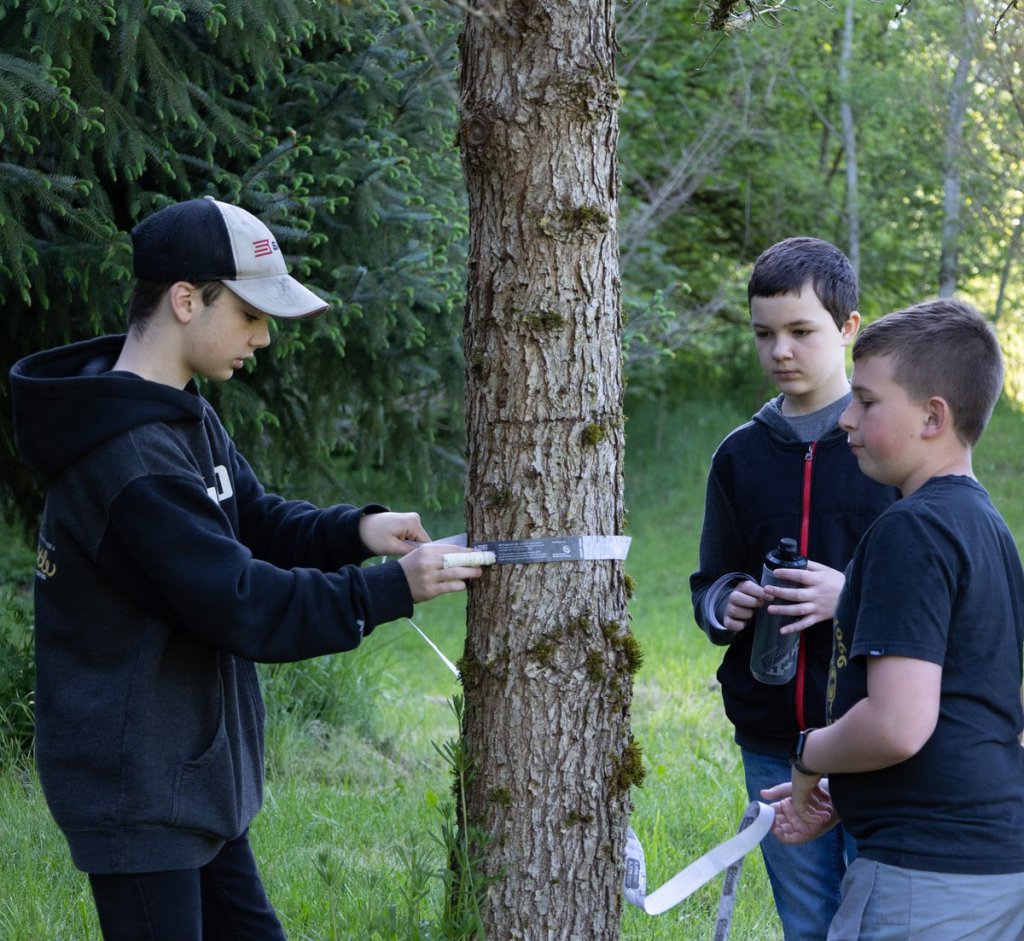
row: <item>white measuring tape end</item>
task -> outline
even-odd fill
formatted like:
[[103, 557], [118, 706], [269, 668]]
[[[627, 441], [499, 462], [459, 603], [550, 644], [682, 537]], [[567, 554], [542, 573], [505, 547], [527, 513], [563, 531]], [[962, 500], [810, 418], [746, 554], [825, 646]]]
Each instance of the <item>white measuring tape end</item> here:
[[488, 551], [472, 551], [459, 553], [449, 553], [442, 556], [442, 567], [446, 569], [458, 567], [481, 567], [494, 565], [496, 561], [496, 553]]
[[710, 850], [650, 894], [646, 895], [646, 863], [642, 846], [631, 827], [627, 831], [625, 892], [626, 900], [650, 915], [662, 914], [678, 904], [721, 872], [738, 862], [764, 838], [770, 830], [774, 817], [774, 808], [761, 802], [752, 802], [741, 820], [739, 832], [733, 837]]

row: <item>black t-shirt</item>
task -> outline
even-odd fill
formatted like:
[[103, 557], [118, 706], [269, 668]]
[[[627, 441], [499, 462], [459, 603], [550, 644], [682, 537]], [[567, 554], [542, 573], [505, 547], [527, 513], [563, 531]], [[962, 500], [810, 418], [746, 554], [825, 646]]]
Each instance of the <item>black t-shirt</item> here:
[[936, 477], [885, 511], [863, 537], [846, 572], [846, 585], [837, 607], [828, 695], [829, 722], [835, 721], [866, 695], [866, 658], [899, 655], [942, 665], [941, 694], [937, 727], [925, 746], [913, 757], [889, 768], [867, 773], [833, 775], [829, 780], [835, 805], [864, 857], [904, 868], [970, 874], [1024, 872], [1024, 750], [1017, 740], [1024, 721], [1021, 694], [1024, 635], [1024, 575], [1013, 537], [982, 486], [967, 476]]

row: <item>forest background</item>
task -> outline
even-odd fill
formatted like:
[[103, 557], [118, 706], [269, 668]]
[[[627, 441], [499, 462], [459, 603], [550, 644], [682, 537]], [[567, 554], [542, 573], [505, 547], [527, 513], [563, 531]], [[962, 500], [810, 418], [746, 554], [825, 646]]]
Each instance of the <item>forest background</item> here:
[[[346, 3], [299, 0], [85, 2], [81, 0], [1, 0], [0, 13], [0, 499], [9, 528], [1, 563], [0, 706], [6, 770], [19, 781], [31, 742], [30, 571], [40, 490], [13, 453], [6, 374], [14, 360], [37, 349], [121, 329], [131, 282], [129, 228], [164, 203], [208, 193], [245, 205], [272, 225], [296, 273], [333, 302], [332, 314], [309, 324], [281, 325], [257, 369], [205, 389], [268, 487], [322, 501], [387, 499], [459, 528], [463, 464], [461, 339], [467, 221], [457, 140], [459, 118], [454, 72], [465, 6], [362, 0]], [[859, 268], [866, 319], [934, 294], [956, 292], [975, 302], [995, 320], [1008, 358], [1007, 407], [1024, 395], [1021, 224], [1024, 114], [1022, 13], [1006, 2], [707, 3], [652, 0], [619, 4], [620, 243], [631, 459], [668, 447], [664, 436], [697, 429], [701, 413], [719, 417], [687, 460], [706, 461], [717, 439], [769, 395], [750, 348], [744, 287], [754, 257], [778, 238], [805, 233], [828, 239], [848, 252]], [[353, 727], [384, 740], [362, 712]], [[684, 600], [674, 599], [676, 619], [688, 618]], [[642, 509], [642, 490], [626, 490]]]

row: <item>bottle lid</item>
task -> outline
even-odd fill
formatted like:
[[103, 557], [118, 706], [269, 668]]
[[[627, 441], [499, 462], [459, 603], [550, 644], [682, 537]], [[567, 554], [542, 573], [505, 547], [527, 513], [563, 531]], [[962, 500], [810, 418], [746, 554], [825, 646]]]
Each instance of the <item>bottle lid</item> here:
[[806, 560], [799, 551], [797, 539], [789, 537], [780, 538], [778, 546], [765, 555], [765, 565], [771, 570], [778, 568], [802, 568], [806, 566]]
[[780, 538], [778, 553], [780, 557], [791, 560], [799, 557], [798, 545], [796, 539], [789, 537]]

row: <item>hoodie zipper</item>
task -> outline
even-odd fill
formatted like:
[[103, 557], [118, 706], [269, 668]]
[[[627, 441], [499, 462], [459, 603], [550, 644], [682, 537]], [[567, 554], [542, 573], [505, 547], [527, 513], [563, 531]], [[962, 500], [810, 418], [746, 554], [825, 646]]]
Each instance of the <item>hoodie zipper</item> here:
[[[814, 458], [818, 442], [811, 442], [804, 457], [801, 503], [801, 517], [799, 541], [799, 550], [802, 555], [808, 557], [811, 501], [811, 489]], [[803, 730], [807, 728], [804, 702], [805, 696], [806, 653], [806, 631], [801, 631], [799, 640], [797, 668], [795, 683], [795, 710], [798, 729]]]

